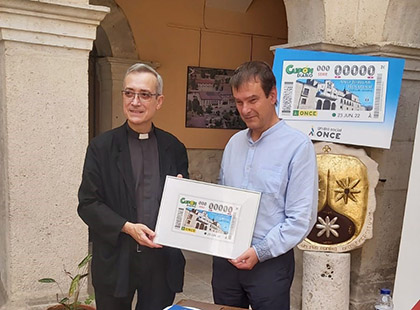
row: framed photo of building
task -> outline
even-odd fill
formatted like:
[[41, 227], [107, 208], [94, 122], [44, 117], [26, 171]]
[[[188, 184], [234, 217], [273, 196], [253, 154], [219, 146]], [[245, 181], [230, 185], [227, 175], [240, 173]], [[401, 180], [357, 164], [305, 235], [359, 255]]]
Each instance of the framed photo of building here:
[[186, 179], [167, 176], [161, 202], [156, 228], [155, 242], [163, 245], [226, 258], [233, 259], [239, 256], [250, 247], [261, 195], [259, 192], [252, 191]]
[[210, 128], [233, 129], [243, 129], [247, 127], [240, 117], [236, 107], [229, 82], [235, 70], [227, 69], [222, 69], [198, 67], [188, 66], [187, 71], [187, 85], [186, 108], [186, 127], [191, 128]]

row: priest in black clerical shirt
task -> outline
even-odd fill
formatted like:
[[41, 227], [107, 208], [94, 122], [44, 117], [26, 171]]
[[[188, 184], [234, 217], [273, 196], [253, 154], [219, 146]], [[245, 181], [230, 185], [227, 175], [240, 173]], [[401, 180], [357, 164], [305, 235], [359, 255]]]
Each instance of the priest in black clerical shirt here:
[[188, 177], [188, 161], [185, 146], [173, 135], [154, 126], [152, 122], [154, 115], [162, 106], [164, 97], [162, 93], [163, 82], [161, 76], [150, 66], [143, 64], [135, 64], [129, 68], [124, 78], [122, 94], [124, 113], [127, 119], [126, 124], [102, 134], [92, 140], [87, 150], [79, 196], [78, 214], [89, 227], [90, 240], [92, 244], [92, 280], [95, 292], [97, 310], [131, 310], [134, 295], [137, 291], [136, 310], [160, 310], [173, 303], [176, 292], [182, 291], [184, 274], [185, 260], [180, 250], [154, 243], [154, 231], [166, 175]]

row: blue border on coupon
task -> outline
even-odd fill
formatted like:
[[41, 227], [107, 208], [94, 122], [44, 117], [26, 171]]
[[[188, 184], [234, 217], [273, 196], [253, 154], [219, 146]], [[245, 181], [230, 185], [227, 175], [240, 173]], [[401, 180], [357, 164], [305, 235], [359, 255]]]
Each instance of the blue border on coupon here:
[[273, 66], [273, 71], [277, 79], [278, 100], [279, 100], [282, 81], [283, 65], [283, 61], [347, 61], [388, 62], [388, 69], [387, 86], [385, 102], [384, 121], [379, 123], [357, 122], [349, 122], [331, 121], [301, 120], [286, 120], [287, 123], [293, 127], [300, 129], [309, 136], [308, 124], [313, 128], [320, 125], [325, 126], [332, 125], [338, 127], [342, 126], [349, 133], [352, 127], [358, 127], [359, 130], [374, 132], [379, 136], [382, 132], [384, 139], [375, 139], [373, 135], [371, 140], [360, 139], [360, 135], [349, 136], [342, 135], [346, 137], [338, 142], [330, 139], [325, 139], [321, 137], [311, 137], [313, 140], [361, 145], [383, 148], [389, 148], [391, 143], [392, 134], [394, 126], [398, 104], [405, 61], [404, 59], [384, 57], [359, 55], [312, 51], [276, 48]]

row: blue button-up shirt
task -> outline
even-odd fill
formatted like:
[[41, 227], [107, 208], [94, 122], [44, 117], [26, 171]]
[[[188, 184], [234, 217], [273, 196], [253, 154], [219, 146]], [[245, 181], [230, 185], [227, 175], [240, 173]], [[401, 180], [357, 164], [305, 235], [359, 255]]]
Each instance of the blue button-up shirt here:
[[280, 121], [264, 132], [256, 142], [252, 140], [249, 129], [241, 131], [234, 135], [227, 144], [223, 156], [220, 173], [220, 184], [262, 192], [252, 243], [260, 262], [284, 254], [303, 240], [311, 230], [316, 220], [318, 193], [318, 177], [315, 152], [312, 143], [308, 137], [301, 132], [288, 126], [284, 121]]

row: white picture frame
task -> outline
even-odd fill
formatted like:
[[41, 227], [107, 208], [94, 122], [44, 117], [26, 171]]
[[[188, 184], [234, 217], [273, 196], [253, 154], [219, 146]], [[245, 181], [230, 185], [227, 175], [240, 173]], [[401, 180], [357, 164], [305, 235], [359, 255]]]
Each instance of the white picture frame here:
[[167, 176], [163, 193], [155, 231], [156, 235], [154, 242], [163, 245], [201, 253], [231, 259], [236, 258], [249, 248], [251, 243], [261, 195], [262, 194], [258, 192], [181, 178]]

